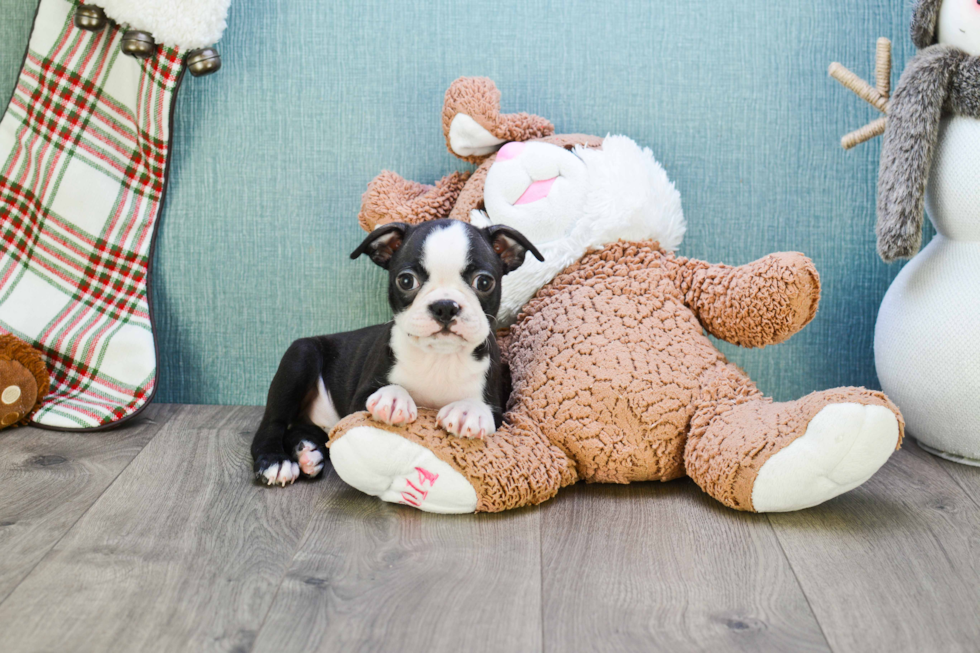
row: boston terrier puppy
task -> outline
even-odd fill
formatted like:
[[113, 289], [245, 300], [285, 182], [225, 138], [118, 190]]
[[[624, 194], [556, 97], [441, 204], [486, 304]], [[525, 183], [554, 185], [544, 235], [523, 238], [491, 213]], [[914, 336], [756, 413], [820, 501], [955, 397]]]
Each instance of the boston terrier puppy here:
[[394, 222], [375, 229], [351, 255], [352, 260], [366, 253], [376, 264], [389, 271], [388, 298], [395, 317], [391, 322], [350, 332], [296, 340], [287, 350], [272, 381], [263, 418], [251, 446], [256, 478], [264, 484], [286, 486], [302, 476], [315, 477], [322, 471], [328, 431], [344, 416], [367, 409], [375, 419], [394, 426], [414, 422], [418, 406], [439, 409], [438, 423], [453, 436], [480, 438], [493, 433], [501, 423], [507, 384], [492, 326], [501, 301], [501, 278], [521, 266], [528, 251], [542, 261], [542, 255], [520, 232], [505, 226], [496, 225], [481, 229], [456, 220], [434, 220], [414, 226]]

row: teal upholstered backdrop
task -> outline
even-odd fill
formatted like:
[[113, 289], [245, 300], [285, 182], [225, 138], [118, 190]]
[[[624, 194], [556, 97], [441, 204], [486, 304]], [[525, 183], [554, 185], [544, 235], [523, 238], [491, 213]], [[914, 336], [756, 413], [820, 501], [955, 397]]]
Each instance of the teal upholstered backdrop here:
[[[488, 75], [502, 90], [504, 111], [529, 111], [551, 118], [559, 131], [626, 134], [653, 149], [681, 190], [690, 227], [682, 254], [739, 265], [776, 250], [800, 250], [812, 256], [825, 283], [821, 310], [812, 325], [788, 343], [759, 352], [724, 347], [768, 392], [783, 400], [816, 389], [845, 384], [876, 386], [872, 347], [876, 309], [897, 268], [883, 265], [874, 253], [873, 210], [878, 143], [845, 154], [837, 145], [840, 135], [869, 121], [873, 111], [826, 77], [828, 62], [836, 58], [867, 78], [871, 75], [875, 39], [885, 34], [896, 41], [896, 67], [913, 53], [907, 35], [911, 0], [738, 1], [578, 0], [473, 2], [449, 0], [237, 0], [221, 48], [225, 68], [213, 78], [186, 80], [178, 106], [172, 180], [158, 242], [152, 286], [161, 364], [159, 401], [260, 404], [284, 347], [295, 337], [359, 327], [387, 319], [380, 272], [366, 260], [350, 262], [347, 255], [363, 237], [355, 221], [361, 194], [371, 177], [386, 168], [427, 183], [460, 166], [445, 150], [440, 124], [441, 95], [459, 75]], [[0, 95], [7, 98], [16, 78], [34, 10], [31, 0], [0, 0]]]

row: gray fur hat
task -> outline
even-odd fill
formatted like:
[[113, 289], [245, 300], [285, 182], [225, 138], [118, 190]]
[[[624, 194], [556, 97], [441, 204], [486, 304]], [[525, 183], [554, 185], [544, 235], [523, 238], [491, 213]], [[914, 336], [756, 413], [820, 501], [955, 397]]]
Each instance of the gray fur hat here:
[[936, 30], [941, 6], [943, 0], [916, 0], [911, 27], [911, 38], [917, 48], [924, 49], [933, 45], [937, 42]]

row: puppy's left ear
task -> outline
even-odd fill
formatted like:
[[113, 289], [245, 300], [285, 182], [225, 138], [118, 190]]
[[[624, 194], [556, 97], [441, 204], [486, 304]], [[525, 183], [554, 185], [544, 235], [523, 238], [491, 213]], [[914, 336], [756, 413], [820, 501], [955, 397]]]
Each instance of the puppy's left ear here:
[[373, 230], [349, 257], [355, 259], [367, 252], [372, 261], [382, 268], [387, 269], [391, 259], [395, 253], [402, 245], [409, 226], [403, 223], [390, 223]]
[[526, 237], [518, 231], [510, 227], [502, 225], [493, 225], [484, 229], [495, 253], [499, 256], [504, 265], [504, 274], [512, 272], [520, 267], [524, 262], [526, 253], [530, 252], [540, 261], [544, 261], [544, 257]]

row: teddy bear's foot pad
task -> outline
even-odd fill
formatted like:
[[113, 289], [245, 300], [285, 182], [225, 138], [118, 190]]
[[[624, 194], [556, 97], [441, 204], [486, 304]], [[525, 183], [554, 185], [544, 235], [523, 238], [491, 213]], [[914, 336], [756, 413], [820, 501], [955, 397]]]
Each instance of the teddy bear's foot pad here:
[[752, 491], [752, 503], [756, 512], [786, 512], [812, 507], [853, 489], [867, 481], [887, 460], [897, 447], [899, 436], [899, 426], [895, 414], [886, 407], [851, 403], [827, 405], [810, 421], [804, 434], [768, 459], [758, 472]]
[[426, 448], [387, 430], [359, 425], [331, 444], [330, 456], [333, 467], [342, 480], [358, 490], [388, 502], [408, 505], [427, 512], [446, 514], [474, 513], [477, 505], [477, 495], [472, 485], [458, 472]]

